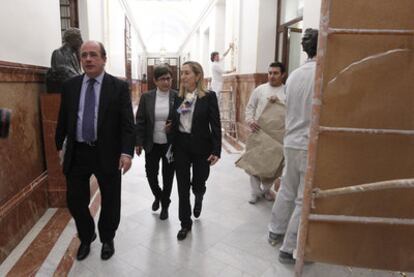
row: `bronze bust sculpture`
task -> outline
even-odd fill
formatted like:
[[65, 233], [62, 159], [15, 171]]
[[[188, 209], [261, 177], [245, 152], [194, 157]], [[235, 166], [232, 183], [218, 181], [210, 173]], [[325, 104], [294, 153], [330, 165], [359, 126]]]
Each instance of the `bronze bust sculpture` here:
[[58, 49], [54, 50], [51, 60], [51, 67], [46, 74], [46, 78], [47, 92], [61, 92], [62, 83], [66, 80], [77, 75], [81, 74], [78, 52], [81, 45], [83, 43], [80, 31], [78, 28], [70, 28], [65, 31], [63, 38], [64, 44]]

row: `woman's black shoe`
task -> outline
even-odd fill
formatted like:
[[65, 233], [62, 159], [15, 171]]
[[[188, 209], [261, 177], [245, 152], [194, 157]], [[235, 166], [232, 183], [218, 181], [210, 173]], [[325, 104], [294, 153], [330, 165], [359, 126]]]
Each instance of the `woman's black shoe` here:
[[187, 233], [192, 229], [190, 228], [182, 228], [178, 233], [177, 235], [177, 239], [180, 240], [180, 241], [185, 239], [187, 235]]
[[160, 202], [159, 199], [156, 198], [153, 203], [152, 206], [152, 211], [156, 211], [158, 210], [160, 206]]
[[194, 205], [193, 214], [197, 219], [200, 216], [202, 208], [202, 200], [196, 200]]
[[161, 211], [159, 218], [162, 220], [166, 220], [169, 216], [168, 212], [168, 208], [162, 208]]

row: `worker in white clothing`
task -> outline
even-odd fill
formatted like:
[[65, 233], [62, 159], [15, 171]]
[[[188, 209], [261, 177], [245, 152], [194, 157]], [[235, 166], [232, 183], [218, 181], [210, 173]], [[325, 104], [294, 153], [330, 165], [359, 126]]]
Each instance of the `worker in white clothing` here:
[[286, 83], [286, 110], [284, 146], [285, 167], [282, 176], [281, 185], [276, 197], [272, 212], [271, 220], [269, 224], [269, 242], [274, 245], [283, 240], [279, 255], [279, 261], [282, 263], [295, 263], [294, 253], [297, 245], [297, 237], [301, 215], [304, 186], [304, 178], [306, 170], [312, 103], [316, 65], [317, 42], [318, 38], [318, 30], [312, 29], [306, 29], [302, 41], [303, 51], [307, 53], [308, 59], [306, 63], [291, 73]]
[[[269, 101], [276, 102], [276, 98], [283, 103], [285, 102], [285, 87], [283, 83], [285, 76], [285, 66], [279, 62], [274, 62], [269, 65], [268, 74], [268, 82], [259, 86], [253, 90], [245, 110], [245, 121], [253, 133], [259, 131], [260, 127], [257, 122], [265, 107]], [[263, 183], [261, 179], [257, 176], [250, 176], [251, 193], [248, 203], [254, 204], [263, 197], [270, 201], [274, 199], [270, 189], [273, 183], [274, 182], [267, 183]]]
[[[211, 90], [215, 92], [217, 96], [217, 99], [220, 100], [220, 92], [222, 91], [223, 85], [223, 74], [227, 74], [236, 71], [235, 67], [233, 69], [228, 71], [224, 71], [223, 61], [220, 57], [218, 52], [212, 52], [210, 58], [210, 59], [212, 63], [211, 68], [211, 75], [212, 73], [211, 82]], [[227, 55], [234, 46], [233, 43], [230, 43], [229, 48], [224, 52], [223, 57], [223, 58], [227, 56]]]

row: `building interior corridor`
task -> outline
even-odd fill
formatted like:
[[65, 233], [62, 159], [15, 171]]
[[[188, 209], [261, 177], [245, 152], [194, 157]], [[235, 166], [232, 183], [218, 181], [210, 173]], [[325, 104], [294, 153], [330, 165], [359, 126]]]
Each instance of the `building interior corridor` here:
[[[246, 107], [253, 90], [267, 81], [269, 64], [277, 60], [286, 66], [287, 76], [308, 61], [301, 45], [303, 32], [308, 28], [327, 27], [329, 20], [335, 26], [322, 34], [330, 46], [323, 45], [321, 56], [329, 61], [322, 65], [331, 70], [326, 79], [320, 78], [318, 85], [332, 88], [341, 82], [348, 91], [335, 98], [314, 101], [314, 105], [340, 103], [329, 111], [331, 116], [344, 115], [344, 122], [355, 120], [356, 124], [370, 119], [369, 112], [378, 112], [374, 126], [390, 140], [359, 140], [355, 145], [341, 144], [345, 141], [354, 143], [353, 139], [338, 140], [339, 147], [320, 148], [335, 155], [335, 161], [345, 159], [348, 164], [323, 160], [323, 165], [351, 179], [347, 185], [413, 177], [411, 160], [413, 128], [412, 111], [412, 84], [399, 83], [400, 78], [406, 81], [413, 76], [405, 72], [414, 72], [414, 28], [412, 17], [404, 12], [414, 9], [413, 0], [357, 0], [318, 0], [3, 0], [0, 4], [0, 107], [11, 111], [10, 131], [7, 138], [0, 138], [0, 276], [120, 276], [295, 277], [295, 265], [284, 265], [278, 261], [280, 244], [273, 246], [268, 243], [268, 226], [274, 201], [261, 199], [255, 205], [249, 204], [250, 188], [249, 175], [234, 164], [245, 151], [247, 140], [251, 132], [245, 120]], [[66, 205], [66, 183], [54, 141], [58, 111], [61, 99], [60, 94], [49, 90], [46, 81], [53, 51], [61, 47], [65, 30], [79, 28], [83, 41], [92, 40], [102, 42], [107, 51], [105, 71], [129, 84], [134, 113], [143, 94], [154, 88], [154, 66], [167, 63], [172, 71], [172, 88], [179, 89], [182, 64], [188, 61], [197, 61], [203, 67], [205, 84], [210, 88], [213, 75], [211, 53], [219, 52], [223, 71], [221, 109], [225, 113], [222, 141], [222, 158], [211, 169], [201, 216], [196, 219], [187, 239], [178, 242], [176, 234], [179, 229], [177, 183], [174, 177], [169, 218], [161, 222], [158, 212], [151, 211], [153, 197], [146, 178], [144, 157], [135, 155], [130, 171], [122, 177], [121, 221], [115, 239], [115, 255], [106, 262], [100, 258], [101, 245], [98, 240], [92, 243], [90, 255], [83, 262], [75, 259], [79, 244], [75, 224]], [[337, 226], [355, 226], [348, 222], [343, 225], [322, 224], [331, 235], [327, 243], [322, 236], [313, 236], [328, 245], [317, 248], [316, 256], [327, 262], [305, 263], [302, 277], [385, 277], [414, 276], [410, 273], [342, 265], [347, 261], [375, 264], [375, 255], [386, 256], [390, 253], [375, 253], [366, 260], [361, 253], [374, 244], [398, 252], [397, 262], [374, 268], [414, 268], [412, 255], [399, 264], [399, 260], [412, 243], [406, 234], [412, 234], [412, 227], [399, 226], [404, 238], [360, 243], [356, 233], [340, 241], [345, 254], [330, 261], [328, 253], [335, 253], [335, 241], [345, 229]], [[354, 207], [341, 197], [342, 209], [351, 214], [364, 205], [375, 207], [374, 212], [367, 211], [368, 216], [385, 219], [382, 213], [390, 206], [390, 217], [407, 219], [413, 227], [410, 193], [400, 189], [403, 200], [394, 206], [388, 203], [401, 195], [367, 194], [369, 199], [361, 197]], [[334, 83], [343, 72], [348, 79], [348, 69], [373, 60], [378, 63], [360, 68], [375, 68], [375, 72], [364, 73], [380, 85], [355, 86], [345, 78]], [[92, 177], [90, 210], [96, 223], [99, 216], [101, 199], [96, 179]], [[368, 182], [361, 175], [359, 165], [365, 158], [387, 170], [369, 170]], [[381, 83], [389, 77], [404, 97], [387, 92], [382, 99], [373, 88], [394, 89]], [[361, 30], [334, 28], [339, 20], [364, 25]], [[361, 232], [364, 238], [374, 235], [381, 236], [388, 227], [377, 225], [379, 231]], [[401, 170], [388, 168], [388, 164], [407, 163]], [[328, 6], [339, 12], [330, 14], [323, 10]], [[384, 64], [374, 59], [380, 56], [388, 58]], [[389, 154], [377, 158], [378, 148]], [[382, 102], [366, 109], [374, 99]], [[346, 156], [364, 150], [366, 155]], [[389, 58], [389, 53], [399, 55], [397, 60]], [[317, 207], [338, 207], [324, 203]], [[346, 12], [354, 8], [362, 14]], [[364, 90], [376, 93], [359, 95]], [[399, 146], [399, 150], [394, 152], [389, 149]], [[393, 75], [384, 71], [391, 67]], [[393, 116], [402, 120], [387, 120]], [[334, 152], [340, 148], [343, 156]], [[395, 139], [396, 133], [405, 137]], [[330, 126], [324, 129], [329, 136]], [[389, 14], [400, 14], [382, 19]], [[372, 17], [364, 15], [372, 11]]]

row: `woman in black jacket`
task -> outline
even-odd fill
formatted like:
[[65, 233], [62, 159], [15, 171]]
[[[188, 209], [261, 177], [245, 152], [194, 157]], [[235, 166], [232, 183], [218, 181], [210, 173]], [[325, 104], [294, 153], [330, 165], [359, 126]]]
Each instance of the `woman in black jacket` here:
[[[172, 79], [172, 70], [166, 65], [159, 65], [154, 68], [154, 82], [157, 88], [143, 94], [141, 97], [136, 117], [137, 132], [136, 141], [136, 152], [139, 157], [143, 149], [145, 150], [145, 166], [148, 182], [155, 199], [152, 205], [152, 211], [158, 211], [161, 202], [161, 208], [160, 219], [164, 220], [168, 218], [168, 210], [169, 206], [174, 174], [174, 164], [168, 159], [167, 154], [171, 144], [173, 134], [168, 131], [171, 126], [171, 120], [174, 113], [174, 105], [177, 92], [171, 89]], [[160, 159], [162, 162], [162, 175], [163, 189], [159, 185], [158, 178]]]
[[[177, 235], [177, 239], [181, 240], [185, 239], [192, 226], [190, 196], [190, 187], [195, 195], [195, 200], [193, 213], [196, 218], [200, 216], [202, 205], [203, 197], [206, 191], [206, 181], [209, 175], [210, 167], [219, 160], [221, 151], [221, 128], [218, 104], [216, 95], [214, 92], [206, 90], [204, 83], [204, 76], [202, 67], [198, 62], [188, 61], [183, 64], [181, 71], [181, 82], [179, 95], [175, 103], [175, 113], [173, 125], [175, 135], [174, 142], [174, 157], [176, 169], [177, 182], [179, 198], [179, 218], [181, 222], [181, 229]], [[190, 178], [190, 170], [192, 167], [192, 178]]]

